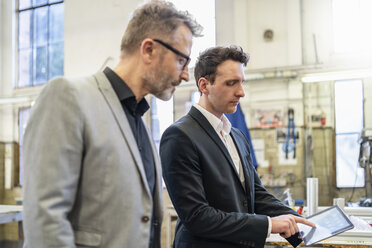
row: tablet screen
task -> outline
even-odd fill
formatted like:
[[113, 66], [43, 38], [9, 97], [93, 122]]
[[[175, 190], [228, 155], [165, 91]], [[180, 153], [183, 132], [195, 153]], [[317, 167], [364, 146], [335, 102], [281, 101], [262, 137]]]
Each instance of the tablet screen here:
[[299, 230], [302, 237], [306, 246], [310, 245], [353, 228], [354, 226], [347, 216], [343, 212], [338, 206], [334, 206], [306, 218], [317, 226], [313, 228], [309, 226], [298, 223]]

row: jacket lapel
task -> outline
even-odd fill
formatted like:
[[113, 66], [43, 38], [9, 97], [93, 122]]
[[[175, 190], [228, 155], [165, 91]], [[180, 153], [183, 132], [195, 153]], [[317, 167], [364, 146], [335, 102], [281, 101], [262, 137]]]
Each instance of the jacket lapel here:
[[[189, 114], [195, 121], [199, 123], [199, 124], [205, 131], [208, 135], [222, 152], [225, 157], [234, 171], [238, 181], [240, 182], [240, 180], [238, 172], [226, 147], [223, 143], [221, 139], [213, 128], [212, 126], [202, 113], [194, 107], [192, 107], [189, 112]], [[242, 184], [242, 188], [244, 191], [244, 188]]]
[[159, 157], [160, 156], [157, 156], [158, 152], [153, 140], [151, 133], [147, 126], [148, 125], [144, 125], [147, 132], [149, 141], [151, 145], [153, 156], [154, 157], [155, 175], [156, 179], [155, 184], [154, 206], [156, 206], [155, 211], [157, 211], [157, 215], [160, 221], [163, 217], [162, 215], [163, 203], [161, 199], [162, 199], [162, 180], [161, 163]]
[[144, 168], [141, 157], [139, 152], [138, 147], [133, 134], [127, 118], [124, 112], [121, 104], [118, 98], [109, 81], [103, 72], [99, 72], [94, 75], [95, 76], [98, 87], [112, 112], [115, 119], [128, 146], [134, 159], [135, 163], [140, 174], [142, 179], [142, 182], [149, 196], [151, 196], [150, 190], [148, 185]]
[[[239, 136], [235, 130], [235, 129], [232, 128], [230, 133], [235, 144], [242, 164], [242, 168], [245, 175], [245, 180], [246, 190], [247, 192], [251, 192], [252, 186], [251, 184], [252, 180], [254, 177], [251, 173], [250, 169], [252, 165], [247, 165], [246, 162], [246, 156], [249, 156], [249, 153], [245, 152], [244, 151], [244, 147], [247, 146], [243, 143], [245, 142], [241, 142], [241, 138], [237, 137]], [[249, 159], [248, 162], [249, 164]]]

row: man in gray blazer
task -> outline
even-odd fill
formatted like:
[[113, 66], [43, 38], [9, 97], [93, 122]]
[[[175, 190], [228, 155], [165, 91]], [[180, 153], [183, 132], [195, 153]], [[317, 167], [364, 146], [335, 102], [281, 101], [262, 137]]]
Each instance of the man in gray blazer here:
[[192, 43], [192, 37], [200, 35], [201, 27], [185, 12], [177, 11], [172, 4], [160, 1], [151, 1], [135, 11], [122, 39], [120, 61], [113, 70], [109, 68], [88, 77], [76, 78], [57, 78], [48, 83], [41, 93], [32, 109], [24, 138], [24, 220], [25, 248], [44, 248], [48, 247], [71, 248], [75, 247], [134, 248], [160, 247], [160, 233], [162, 218], [161, 166], [151, 136], [141, 118], [149, 107], [144, 97], [149, 93], [163, 100], [169, 100], [176, 87], [182, 80], [189, 81], [188, 66]]

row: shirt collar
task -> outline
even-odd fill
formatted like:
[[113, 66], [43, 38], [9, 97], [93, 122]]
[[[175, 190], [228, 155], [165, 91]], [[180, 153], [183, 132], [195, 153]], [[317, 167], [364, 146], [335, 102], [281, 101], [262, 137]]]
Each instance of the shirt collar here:
[[147, 102], [145, 98], [144, 98], [139, 102], [137, 103], [136, 99], [134, 94], [127, 84], [111, 69], [107, 66], [103, 71], [106, 76], [111, 84], [116, 94], [119, 99], [132, 113], [136, 113], [142, 116], [149, 108], [149, 104]]
[[106, 67], [103, 72], [105, 72], [104, 73], [110, 82], [112, 86], [120, 101], [124, 100], [131, 97], [135, 97], [132, 91], [128, 86], [113, 70], [108, 67]]
[[230, 122], [224, 114], [223, 114], [221, 118], [219, 118], [214, 115], [208, 111], [198, 104], [194, 104], [193, 106], [199, 110], [212, 126], [218, 134], [221, 130], [222, 131], [224, 135], [228, 135], [230, 133], [231, 129], [231, 124]]

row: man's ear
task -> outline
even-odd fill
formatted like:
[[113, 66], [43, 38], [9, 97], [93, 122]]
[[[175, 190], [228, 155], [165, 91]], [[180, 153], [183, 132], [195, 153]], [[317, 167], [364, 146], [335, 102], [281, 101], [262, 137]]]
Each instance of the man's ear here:
[[151, 62], [154, 58], [154, 41], [151, 39], [147, 38], [143, 40], [140, 47], [140, 53], [143, 60], [145, 64], [150, 64]]
[[208, 95], [209, 91], [208, 87], [206, 86], [210, 85], [210, 84], [209, 80], [205, 79], [207, 78], [201, 77], [198, 82], [199, 89], [202, 94]]

